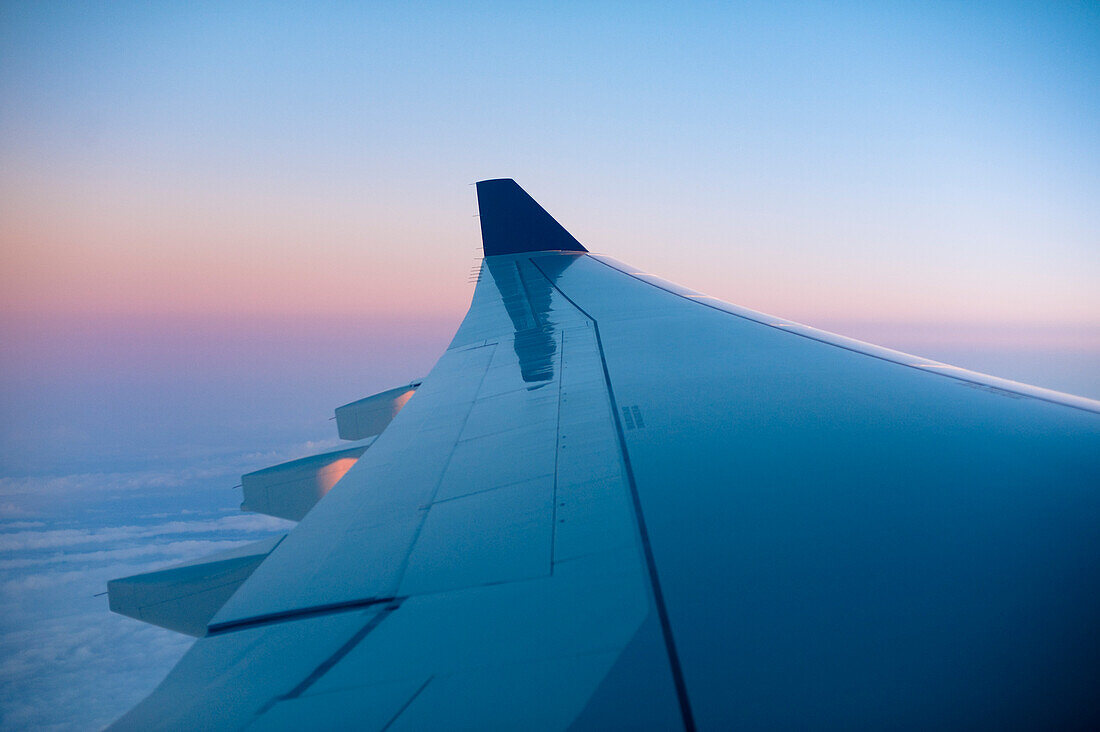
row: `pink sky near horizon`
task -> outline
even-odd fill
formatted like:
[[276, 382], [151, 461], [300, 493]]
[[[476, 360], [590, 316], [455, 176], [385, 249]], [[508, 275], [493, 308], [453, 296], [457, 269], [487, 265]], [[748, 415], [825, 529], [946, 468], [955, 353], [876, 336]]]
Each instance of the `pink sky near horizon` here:
[[[339, 337], [342, 322], [367, 323], [435, 348], [467, 309], [480, 250], [474, 180], [512, 176], [588, 248], [738, 305], [934, 358], [940, 347], [1033, 349], [1037, 358], [1091, 353], [1078, 370], [1100, 371], [1100, 140], [1097, 129], [1100, 14], [1089, 6], [815, 6], [775, 3], [686, 8], [652, 6], [628, 19], [607, 4], [523, 11], [495, 6], [162, 7], [115, 4], [84, 8], [15, 2], [0, 10], [0, 311], [8, 329], [54, 339], [61, 359], [76, 322], [105, 338], [130, 317], [154, 360], [179, 348], [149, 334], [177, 332], [190, 347], [266, 343], [285, 334], [289, 352], [309, 341], [309, 326]], [[91, 338], [69, 357], [90, 358], [98, 344]], [[178, 330], [179, 318], [206, 325]]]
[[[289, 192], [211, 191], [179, 195], [171, 188], [50, 184], [22, 187], [5, 174], [0, 232], [3, 267], [0, 309], [9, 315], [124, 314], [287, 314], [452, 317], [463, 312], [472, 290], [468, 273], [477, 266], [480, 242], [473, 189], [465, 185], [435, 186], [438, 200], [402, 201], [402, 192], [380, 186], [375, 197], [290, 201]], [[1100, 287], [1096, 287], [1091, 266], [1077, 266], [1096, 258], [1093, 252], [1051, 248], [1042, 242], [993, 253], [981, 238], [951, 254], [950, 244], [904, 249], [898, 243], [920, 237], [902, 222], [893, 230], [875, 231], [882, 214], [813, 219], [813, 212], [795, 211], [783, 221], [780, 208], [745, 218], [718, 215], [700, 224], [688, 200], [671, 199], [663, 222], [631, 202], [608, 198], [604, 210], [590, 192], [582, 211], [550, 203], [546, 206], [589, 247], [731, 302], [812, 324], [840, 320], [1072, 327], [1088, 330], [1100, 323]], [[867, 245], [877, 235], [895, 240], [880, 248]], [[576, 201], [583, 191], [560, 192], [557, 197]]]

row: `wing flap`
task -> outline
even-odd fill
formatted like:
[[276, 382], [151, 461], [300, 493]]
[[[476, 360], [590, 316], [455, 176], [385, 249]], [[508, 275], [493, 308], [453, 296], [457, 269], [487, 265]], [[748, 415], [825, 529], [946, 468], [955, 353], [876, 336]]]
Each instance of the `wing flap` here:
[[113, 612], [196, 637], [205, 635], [208, 624], [215, 614], [285, 536], [279, 536], [157, 571], [108, 581], [109, 607]]
[[335, 409], [335, 416], [339, 437], [344, 440], [355, 441], [375, 436], [382, 433], [389, 424], [405, 405], [419, 386], [421, 382], [413, 382], [412, 384], [384, 391], [355, 401]]
[[241, 506], [241, 511], [251, 511], [299, 522], [313, 507], [351, 468], [367, 448], [361, 446], [338, 451], [330, 452], [299, 459], [242, 475], [243, 500]]

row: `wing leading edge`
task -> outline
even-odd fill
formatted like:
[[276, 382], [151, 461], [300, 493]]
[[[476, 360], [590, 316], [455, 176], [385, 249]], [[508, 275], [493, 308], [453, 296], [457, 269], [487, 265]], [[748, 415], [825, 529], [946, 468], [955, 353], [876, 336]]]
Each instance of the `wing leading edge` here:
[[445, 355], [367, 451], [250, 574], [209, 622], [206, 632], [152, 695], [115, 724], [118, 728], [193, 727], [419, 729], [429, 727], [625, 728], [1027, 724], [1081, 725], [1100, 716], [1092, 692], [1100, 683], [1094, 620], [1100, 615], [1100, 403], [958, 372], [714, 301], [590, 254], [510, 179], [478, 184], [486, 256], [469, 311]]

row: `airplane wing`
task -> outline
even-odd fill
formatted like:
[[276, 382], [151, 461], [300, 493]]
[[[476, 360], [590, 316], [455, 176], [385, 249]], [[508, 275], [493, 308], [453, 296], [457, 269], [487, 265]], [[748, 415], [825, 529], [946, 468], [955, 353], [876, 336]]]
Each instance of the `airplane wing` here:
[[[589, 252], [510, 179], [477, 184], [485, 253], [470, 310], [444, 355], [423, 381], [365, 401], [353, 435], [379, 434], [368, 447], [297, 462], [282, 473], [257, 472], [247, 505], [305, 516], [286, 537], [154, 578], [122, 580], [111, 600], [130, 615], [175, 614], [172, 622], [201, 636], [153, 694], [117, 722], [115, 729], [655, 729], [1086, 726], [1100, 714], [1100, 403], [998, 379], [853, 341], [721, 302]], [[160, 593], [179, 576], [190, 584], [160, 604]], [[203, 598], [192, 611], [182, 597]]]

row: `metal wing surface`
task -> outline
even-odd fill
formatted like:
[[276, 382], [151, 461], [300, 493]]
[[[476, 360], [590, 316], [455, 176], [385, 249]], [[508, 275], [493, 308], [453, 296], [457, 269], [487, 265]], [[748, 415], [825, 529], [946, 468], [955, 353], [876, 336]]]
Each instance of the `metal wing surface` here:
[[983, 376], [845, 339], [713, 300], [588, 252], [512, 181], [478, 184], [485, 257], [469, 312], [443, 357], [375, 442], [217, 610], [203, 635], [152, 695], [116, 723], [116, 728], [597, 729], [674, 728], [1083, 726], [1100, 714], [1100, 403]]

